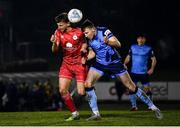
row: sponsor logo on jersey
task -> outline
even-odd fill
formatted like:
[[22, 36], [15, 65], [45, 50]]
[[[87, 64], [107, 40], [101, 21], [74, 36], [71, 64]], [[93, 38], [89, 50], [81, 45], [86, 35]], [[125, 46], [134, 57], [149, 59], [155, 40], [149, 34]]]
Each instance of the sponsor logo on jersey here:
[[72, 45], [69, 41], [67, 44], [66, 42], [66, 47], [71, 48], [72, 46]]

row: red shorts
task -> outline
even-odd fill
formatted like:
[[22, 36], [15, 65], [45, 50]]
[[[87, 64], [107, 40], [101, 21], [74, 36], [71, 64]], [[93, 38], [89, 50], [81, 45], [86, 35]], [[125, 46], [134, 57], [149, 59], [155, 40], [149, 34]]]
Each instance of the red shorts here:
[[70, 65], [63, 63], [62, 64], [60, 68], [59, 74], [59, 78], [67, 78], [69, 79], [76, 78], [76, 81], [79, 82], [85, 82], [87, 74], [87, 72], [88, 70], [86, 65], [78, 64], [80, 65]]

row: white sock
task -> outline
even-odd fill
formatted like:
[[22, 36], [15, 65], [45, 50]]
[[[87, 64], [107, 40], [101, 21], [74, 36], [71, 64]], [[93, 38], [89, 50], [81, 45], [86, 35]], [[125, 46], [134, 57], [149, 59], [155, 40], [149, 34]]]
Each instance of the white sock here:
[[154, 105], [153, 105], [149, 107], [152, 111], [153, 110], [159, 109]]
[[100, 115], [99, 111], [94, 111], [92, 112], [96, 115]]
[[79, 115], [79, 112], [75, 111], [71, 113], [73, 114], [71, 115]]

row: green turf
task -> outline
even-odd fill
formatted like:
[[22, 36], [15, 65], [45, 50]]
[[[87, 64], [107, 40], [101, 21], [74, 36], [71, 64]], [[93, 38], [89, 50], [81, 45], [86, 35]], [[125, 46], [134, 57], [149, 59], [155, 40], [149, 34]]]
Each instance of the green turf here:
[[81, 117], [81, 119], [79, 120], [74, 121], [70, 122], [65, 122], [64, 119], [66, 118], [71, 114], [67, 111], [52, 112], [6, 112], [0, 113], [0, 126], [16, 126], [14, 125], [22, 126], [26, 125], [27, 126], [51, 126], [49, 125], [56, 126], [125, 126], [137, 126], [142, 125], [147, 126], [175, 126], [180, 125], [180, 110], [165, 110], [163, 111], [164, 117], [162, 120], [159, 120], [154, 117], [154, 113], [150, 111], [142, 111], [132, 112], [121, 110], [101, 110], [102, 118], [102, 120], [96, 121], [85, 121], [85, 119], [89, 116], [91, 112], [89, 111], [80, 111]]

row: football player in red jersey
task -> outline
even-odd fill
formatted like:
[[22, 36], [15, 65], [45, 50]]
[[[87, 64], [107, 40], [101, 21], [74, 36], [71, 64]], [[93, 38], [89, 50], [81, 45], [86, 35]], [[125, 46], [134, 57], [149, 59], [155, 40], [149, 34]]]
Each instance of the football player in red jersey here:
[[56, 52], [60, 46], [62, 48], [63, 58], [59, 73], [59, 91], [66, 105], [72, 114], [72, 116], [67, 119], [66, 120], [66, 121], [70, 121], [74, 120], [79, 119], [79, 114], [75, 106], [71, 96], [69, 92], [69, 88], [71, 83], [72, 78], [76, 78], [77, 84], [77, 90], [79, 95], [85, 95], [84, 83], [87, 75], [87, 66], [85, 65], [87, 50], [87, 45], [84, 34], [83, 33], [80, 28], [75, 28], [71, 26], [71, 24], [68, 19], [67, 14], [68, 13], [62, 13], [55, 17], [55, 21], [56, 21], [58, 27], [55, 32], [51, 37], [50, 41], [52, 42], [52, 52]]

